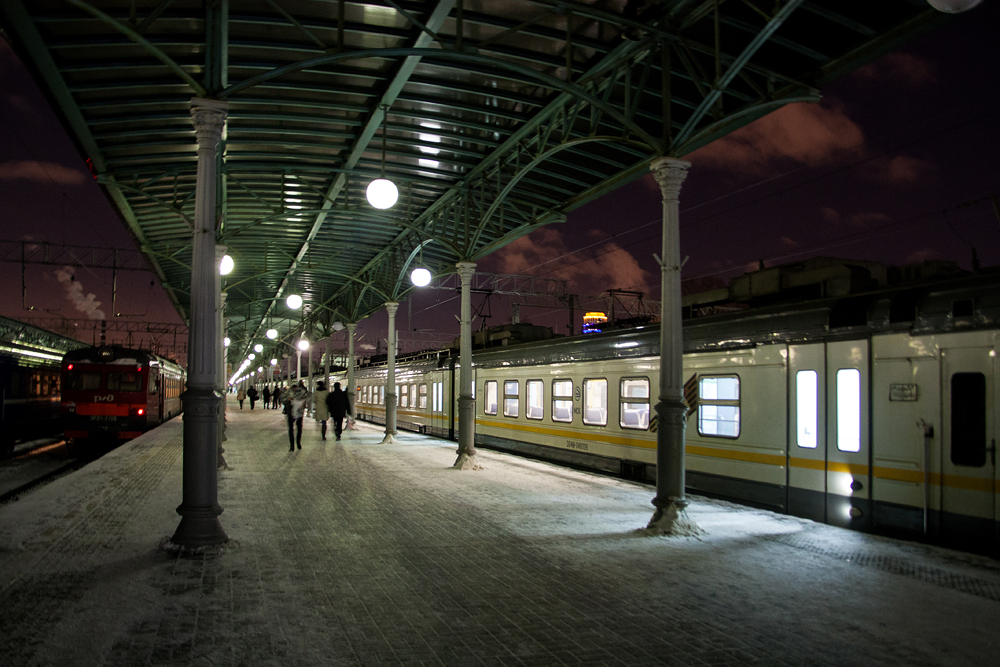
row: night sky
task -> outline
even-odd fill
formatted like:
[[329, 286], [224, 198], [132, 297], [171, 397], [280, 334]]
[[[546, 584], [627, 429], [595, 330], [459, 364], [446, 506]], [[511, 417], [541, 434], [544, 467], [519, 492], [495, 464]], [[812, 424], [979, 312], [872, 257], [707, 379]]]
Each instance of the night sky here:
[[[690, 155], [693, 164], [681, 192], [681, 255], [689, 257], [683, 272], [685, 294], [726, 285], [727, 280], [764, 262], [768, 266], [823, 255], [898, 265], [935, 259], [955, 261], [970, 270], [974, 248], [983, 267], [1000, 265], [1000, 221], [989, 196], [1000, 193], [1000, 137], [998, 133], [1000, 50], [1000, 2], [987, 2], [940, 29], [824, 88], [820, 105], [790, 105]], [[134, 248], [126, 228], [87, 171], [82, 160], [38, 89], [5, 42], [0, 41], [0, 239]], [[652, 255], [660, 246], [660, 194], [651, 176], [646, 176], [570, 214], [567, 223], [550, 226], [513, 243], [480, 262], [478, 270], [566, 279], [583, 308], [605, 308], [594, 296], [610, 288], [639, 290], [658, 300], [659, 272]], [[28, 267], [23, 310], [20, 264], [3, 262], [0, 314], [13, 318], [59, 316], [84, 319], [112, 315], [110, 272], [77, 268], [72, 279], [57, 267]], [[402, 305], [396, 319], [406, 350], [433, 346], [433, 334], [458, 335], [458, 299], [455, 293], [429, 290]], [[152, 273], [121, 278], [115, 312], [128, 319], [162, 322], [180, 322]], [[551, 308], [522, 308], [521, 319], [565, 331], [568, 315]], [[384, 313], [359, 324], [360, 351], [386, 334]], [[492, 297], [488, 326], [509, 321], [507, 301]]]

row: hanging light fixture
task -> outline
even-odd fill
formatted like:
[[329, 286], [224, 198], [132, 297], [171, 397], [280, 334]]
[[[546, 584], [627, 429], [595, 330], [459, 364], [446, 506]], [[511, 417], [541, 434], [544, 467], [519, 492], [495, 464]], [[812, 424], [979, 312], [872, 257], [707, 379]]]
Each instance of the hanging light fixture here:
[[291, 309], [295, 310], [301, 307], [303, 302], [302, 297], [296, 294], [292, 294], [287, 297], [286, 301], [286, 305]]
[[234, 261], [232, 257], [227, 254], [222, 257], [220, 264], [220, 275], [228, 275], [233, 271], [234, 267]]
[[276, 329], [271, 328], [266, 331], [266, 336], [267, 338], [273, 340], [277, 338], [278, 332]]
[[398, 199], [398, 190], [395, 184], [390, 180], [385, 178], [386, 134], [386, 119], [389, 105], [379, 105], [383, 113], [382, 124], [382, 154], [380, 176], [369, 184], [366, 190], [366, 196], [369, 203], [375, 208], [384, 210], [392, 207]]
[[254, 346], [254, 351], [257, 353], [261, 353], [263, 350], [263, 345], [259, 343]]

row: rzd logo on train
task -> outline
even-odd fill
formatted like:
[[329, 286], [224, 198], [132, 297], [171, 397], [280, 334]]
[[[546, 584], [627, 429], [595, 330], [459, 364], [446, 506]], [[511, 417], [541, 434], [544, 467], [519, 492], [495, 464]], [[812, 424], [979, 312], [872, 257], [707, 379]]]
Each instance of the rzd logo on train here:
[[114, 395], [111, 394], [104, 396], [99, 395], [94, 397], [95, 402], [114, 402]]

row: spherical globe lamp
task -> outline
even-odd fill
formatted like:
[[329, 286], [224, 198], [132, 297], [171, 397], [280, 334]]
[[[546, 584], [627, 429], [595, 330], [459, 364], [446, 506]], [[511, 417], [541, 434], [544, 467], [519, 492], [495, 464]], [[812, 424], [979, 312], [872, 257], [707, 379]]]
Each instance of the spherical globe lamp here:
[[286, 300], [286, 304], [289, 308], [294, 310], [299, 309], [302, 305], [302, 300], [301, 296], [294, 294], [290, 294]]
[[983, 0], [928, 0], [928, 4], [939, 11], [947, 13], [958, 13], [966, 11], [978, 5]]
[[304, 339], [300, 339], [297, 345], [299, 350], [303, 351], [307, 351], [310, 345], [308, 340]]
[[278, 332], [277, 330], [272, 328], [273, 329], [268, 329], [266, 332], [266, 336], [267, 338], [273, 340], [277, 338]]
[[367, 188], [366, 195], [368, 202], [375, 208], [384, 210], [392, 207], [398, 201], [398, 189], [392, 181], [384, 178], [380, 178], [372, 181]]
[[255, 359], [255, 354], [251, 353], [248, 355], [248, 359], [251, 361]]
[[257, 371], [258, 373], [262, 373], [263, 369], [263, 367], [258, 367]]
[[418, 267], [411, 272], [411, 280], [414, 285], [420, 287], [426, 286], [430, 283], [432, 275], [428, 269], [422, 267]]
[[234, 261], [232, 257], [228, 255], [224, 255], [221, 260], [220, 265], [220, 275], [228, 275], [233, 271], [234, 267]]
[[254, 347], [254, 351], [260, 354], [263, 350], [263, 345], [258, 343]]
[[271, 359], [270, 362], [271, 365], [273, 366], [277, 364], [277, 359]]
[[229, 337], [224, 337], [223, 344], [224, 342], [224, 347], [228, 347], [230, 345], [231, 341]]

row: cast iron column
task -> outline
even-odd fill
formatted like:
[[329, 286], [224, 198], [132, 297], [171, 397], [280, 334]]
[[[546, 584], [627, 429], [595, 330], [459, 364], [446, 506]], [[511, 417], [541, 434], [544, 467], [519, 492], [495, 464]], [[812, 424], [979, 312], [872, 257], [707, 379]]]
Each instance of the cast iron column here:
[[182, 547], [193, 548], [224, 544], [228, 538], [218, 518], [223, 510], [217, 500], [217, 464], [221, 394], [218, 390], [217, 346], [221, 336], [217, 317], [219, 263], [216, 259], [216, 152], [227, 114], [227, 103], [214, 100], [192, 99], [190, 111], [195, 129], [198, 147], [190, 309], [189, 349], [187, 388], [183, 395], [184, 414], [183, 429], [183, 486], [182, 503], [176, 510], [183, 517], [170, 542]]
[[687, 519], [684, 509], [687, 505], [685, 497], [685, 450], [686, 406], [683, 400], [683, 354], [679, 233], [679, 192], [691, 163], [669, 157], [655, 159], [650, 166], [662, 194], [661, 306], [659, 400], [655, 407], [657, 415], [657, 493], [652, 502], [656, 508], [648, 528], [658, 533], [669, 534], [690, 534], [699, 532], [697, 527]]
[[347, 381], [348, 386], [346, 390], [349, 402], [349, 414], [354, 415], [355, 386], [354, 351], [354, 335], [357, 323], [348, 323], [346, 326], [348, 333], [348, 353], [347, 366], [348, 370]]
[[[222, 334], [226, 331], [225, 320], [223, 316], [226, 297], [226, 293], [221, 290], [222, 275], [217, 272], [216, 281], [218, 285], [217, 318], [217, 388], [221, 394], [220, 405], [220, 417], [218, 423], [219, 438], [218, 443], [217, 466], [221, 469], [228, 468], [224, 458], [224, 448], [222, 443], [228, 439], [225, 434], [226, 426], [226, 407], [227, 403], [226, 384], [226, 349]], [[226, 251], [226, 246], [216, 245], [216, 256], [217, 264], [221, 265], [221, 261]]]
[[471, 282], [476, 264], [472, 262], [460, 262], [456, 264], [461, 281], [460, 350], [459, 361], [460, 365], [458, 409], [459, 416], [458, 449], [459, 456], [453, 467], [461, 469], [481, 469], [475, 457], [475, 401], [472, 395], [472, 342], [471, 327], [472, 323], [471, 308]]
[[395, 314], [399, 305], [398, 302], [389, 302], [385, 304], [388, 315], [388, 355], [385, 405], [386, 423], [385, 435], [381, 444], [398, 444], [396, 424], [396, 403], [395, 360], [396, 335], [395, 328]]

